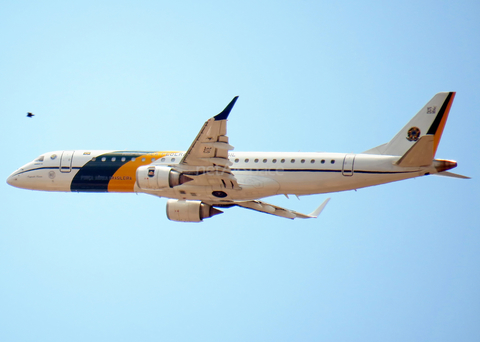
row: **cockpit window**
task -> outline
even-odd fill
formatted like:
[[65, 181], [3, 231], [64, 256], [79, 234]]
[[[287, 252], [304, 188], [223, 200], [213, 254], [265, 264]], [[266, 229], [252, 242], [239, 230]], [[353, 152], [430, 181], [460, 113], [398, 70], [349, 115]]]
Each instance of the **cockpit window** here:
[[36, 159], [35, 158], [35, 162], [43, 162], [44, 160], [44, 156], [41, 156]]

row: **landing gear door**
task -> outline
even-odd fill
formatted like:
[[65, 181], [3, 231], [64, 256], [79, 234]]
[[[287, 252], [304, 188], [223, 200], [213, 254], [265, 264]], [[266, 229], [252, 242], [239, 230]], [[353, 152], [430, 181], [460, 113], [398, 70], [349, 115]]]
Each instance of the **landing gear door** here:
[[352, 176], [354, 172], [354, 163], [355, 155], [353, 154], [347, 154], [344, 159], [342, 173], [345, 176]]
[[72, 163], [74, 151], [64, 151], [62, 154], [62, 156], [60, 162], [60, 172], [67, 173], [71, 172], [72, 168]]

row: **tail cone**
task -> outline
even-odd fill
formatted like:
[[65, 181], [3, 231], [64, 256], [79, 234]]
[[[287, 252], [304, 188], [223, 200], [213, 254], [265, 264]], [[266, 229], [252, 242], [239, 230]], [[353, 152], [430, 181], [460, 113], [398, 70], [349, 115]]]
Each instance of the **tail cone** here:
[[456, 161], [446, 160], [434, 160], [434, 167], [436, 168], [437, 172], [441, 172], [449, 170], [454, 168], [457, 167], [457, 163]]

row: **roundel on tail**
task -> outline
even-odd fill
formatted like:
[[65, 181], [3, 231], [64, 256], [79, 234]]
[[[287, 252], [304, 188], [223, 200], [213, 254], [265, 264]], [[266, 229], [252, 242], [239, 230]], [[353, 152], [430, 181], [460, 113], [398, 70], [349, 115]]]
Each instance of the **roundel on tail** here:
[[417, 127], [413, 127], [411, 128], [410, 128], [407, 134], [407, 135], [406, 139], [409, 141], [416, 141], [419, 139], [421, 132], [419, 128]]

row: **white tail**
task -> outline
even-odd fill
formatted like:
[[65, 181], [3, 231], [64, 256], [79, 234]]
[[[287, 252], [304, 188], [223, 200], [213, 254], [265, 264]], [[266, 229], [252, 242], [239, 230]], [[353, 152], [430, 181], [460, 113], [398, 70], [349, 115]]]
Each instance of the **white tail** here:
[[364, 152], [370, 154], [377, 154], [403, 156], [399, 161], [404, 166], [423, 166], [426, 164], [430, 164], [434, 157], [455, 95], [455, 92], [440, 92], [435, 95], [389, 142]]

